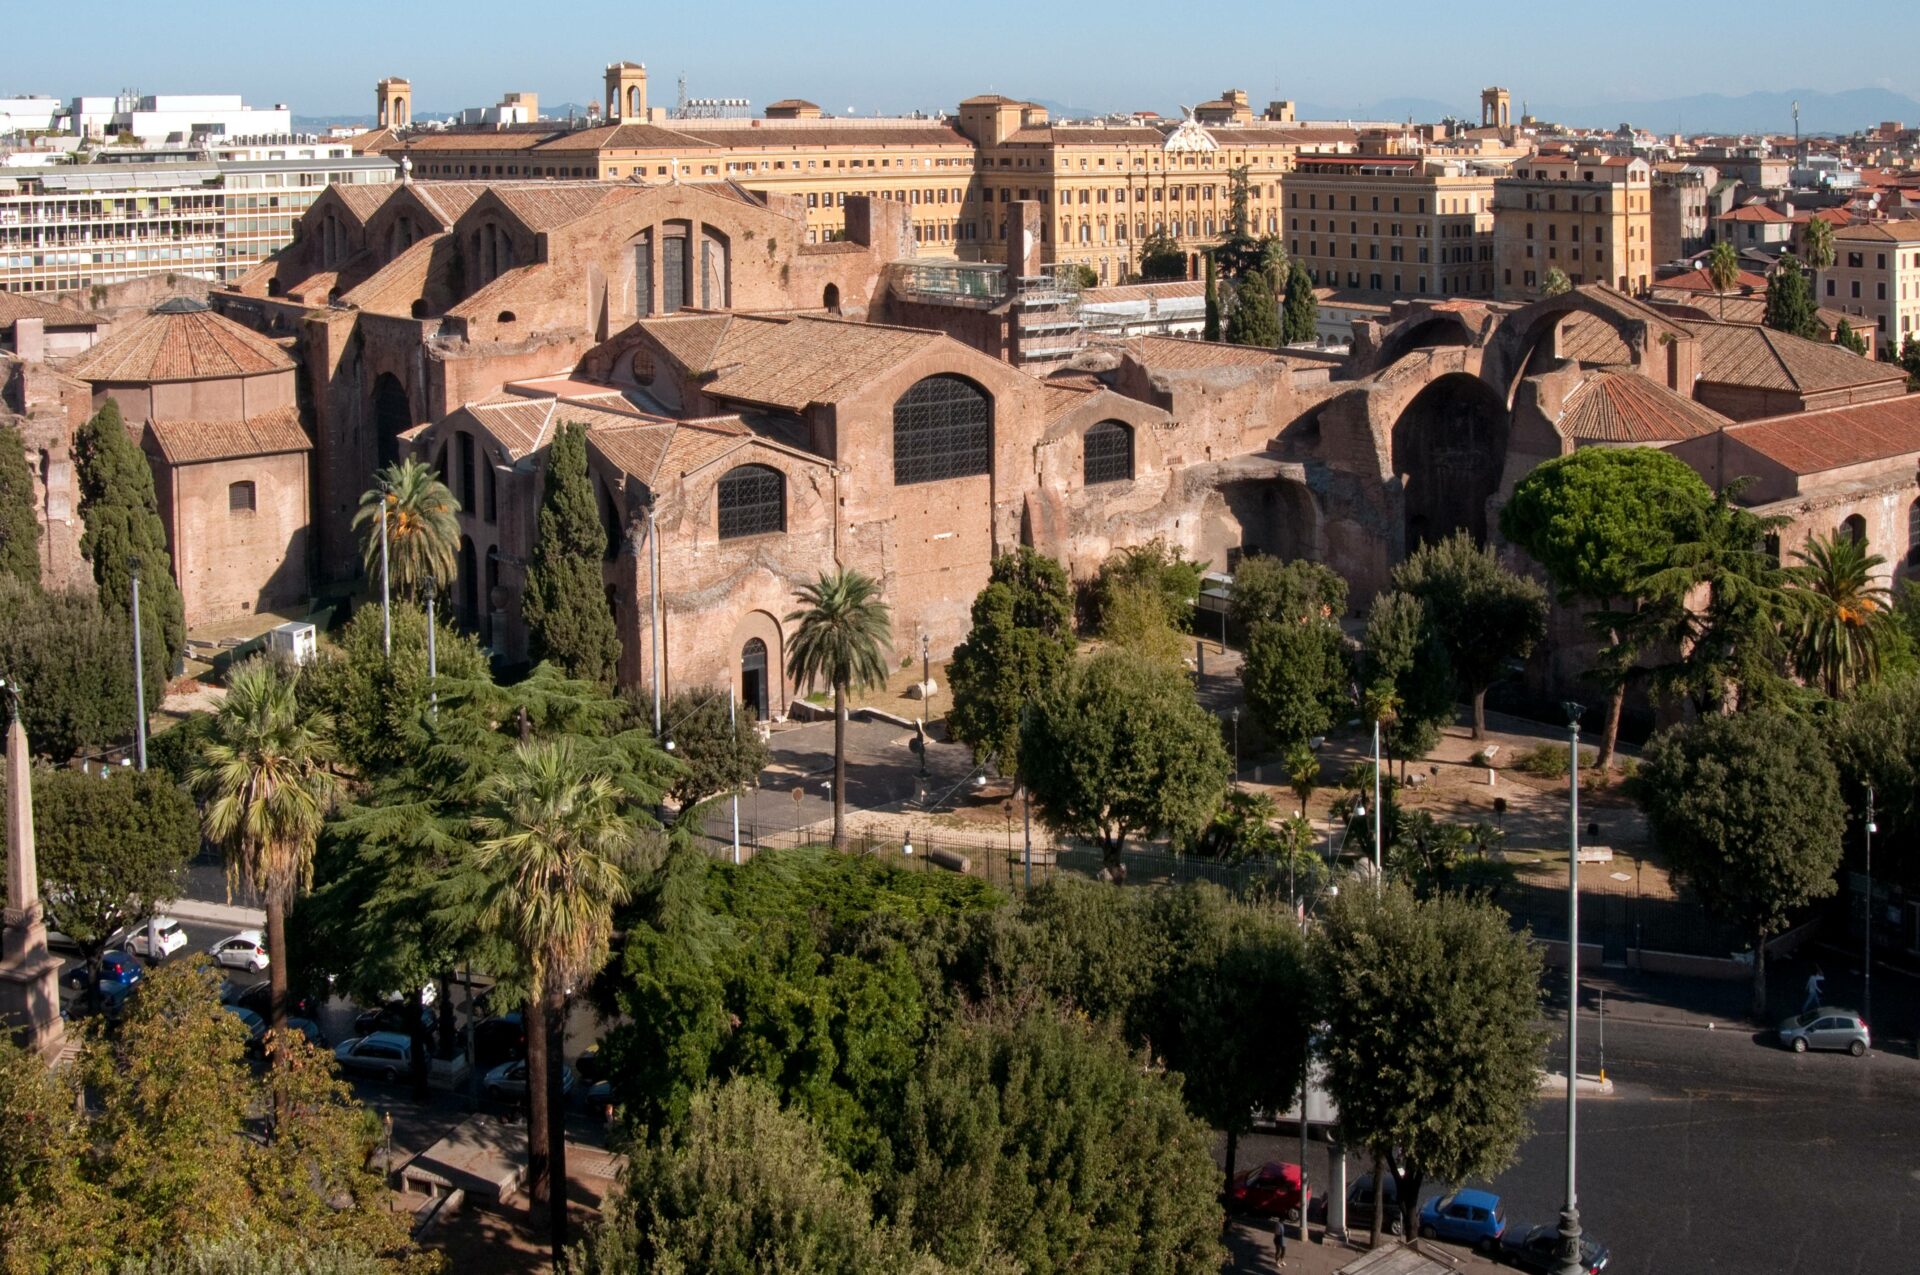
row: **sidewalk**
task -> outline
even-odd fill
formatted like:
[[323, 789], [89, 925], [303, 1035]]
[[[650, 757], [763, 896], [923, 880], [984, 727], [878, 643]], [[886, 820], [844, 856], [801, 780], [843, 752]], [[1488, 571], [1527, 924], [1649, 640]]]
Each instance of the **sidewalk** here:
[[[1355, 1231], [1349, 1242], [1333, 1240], [1318, 1244], [1290, 1232], [1284, 1265], [1276, 1264], [1272, 1246], [1272, 1223], [1265, 1219], [1233, 1218], [1223, 1238], [1230, 1260], [1224, 1269], [1238, 1275], [1269, 1275], [1277, 1270], [1287, 1275], [1333, 1275], [1367, 1253], [1365, 1230]], [[1431, 1254], [1441, 1264], [1462, 1272], [1486, 1272], [1506, 1269], [1461, 1247], [1442, 1243], [1424, 1244], [1422, 1251]], [[1321, 1227], [1309, 1227], [1310, 1237], [1320, 1237]]]
[[265, 912], [258, 908], [190, 898], [181, 898], [164, 905], [163, 912], [180, 921], [241, 929], [262, 929], [265, 925]]

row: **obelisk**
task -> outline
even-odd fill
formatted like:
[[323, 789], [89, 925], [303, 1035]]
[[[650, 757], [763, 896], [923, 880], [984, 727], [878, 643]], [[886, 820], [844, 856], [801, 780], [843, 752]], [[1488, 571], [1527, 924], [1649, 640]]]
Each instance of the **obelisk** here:
[[18, 713], [17, 693], [13, 687], [0, 683], [9, 722], [6, 740], [6, 906], [0, 913], [0, 1022], [19, 1045], [50, 1060], [57, 1054], [64, 1040], [57, 981], [59, 961], [49, 953], [38, 881], [33, 827], [30, 755], [27, 737]]

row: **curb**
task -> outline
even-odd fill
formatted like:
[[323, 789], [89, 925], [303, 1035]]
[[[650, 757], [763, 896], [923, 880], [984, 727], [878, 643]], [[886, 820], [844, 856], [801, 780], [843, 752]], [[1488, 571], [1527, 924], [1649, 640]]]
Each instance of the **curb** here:
[[205, 924], [230, 926], [235, 929], [262, 929], [266, 923], [264, 910], [257, 908], [184, 898], [175, 900], [165, 906], [164, 912], [178, 920]]

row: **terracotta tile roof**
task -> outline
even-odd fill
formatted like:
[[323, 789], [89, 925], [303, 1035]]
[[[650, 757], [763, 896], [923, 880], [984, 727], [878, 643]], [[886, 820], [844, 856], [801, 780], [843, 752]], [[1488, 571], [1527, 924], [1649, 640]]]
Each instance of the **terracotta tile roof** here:
[[1133, 284], [1087, 289], [1080, 294], [1083, 302], [1097, 304], [1147, 300], [1151, 298], [1163, 299], [1203, 297], [1206, 285], [1202, 279]]
[[449, 227], [479, 198], [491, 188], [488, 183], [449, 181], [416, 181], [406, 186], [424, 205], [438, 214], [442, 225]]
[[1709, 382], [1811, 393], [1905, 378], [1899, 366], [1866, 359], [1827, 343], [1806, 340], [1761, 326], [1711, 323], [1694, 326], [1700, 343], [1700, 379]]
[[1064, 126], [1039, 126], [1019, 129], [1009, 136], [1008, 141], [1019, 143], [1098, 146], [1150, 146], [1161, 149], [1167, 139], [1161, 130], [1148, 126], [1130, 126], [1107, 128]]
[[436, 253], [447, 256], [452, 247], [449, 233], [429, 235], [413, 243], [398, 256], [343, 294], [342, 302], [362, 310], [411, 318], [413, 302], [425, 295]]
[[566, 225], [587, 215], [616, 193], [635, 189], [605, 182], [568, 182], [548, 180], [499, 184], [490, 192], [530, 230], [540, 232]]
[[397, 142], [397, 149], [407, 153], [428, 151], [479, 152], [533, 149], [552, 134], [532, 132], [489, 131], [485, 132], [447, 132], [418, 134]]
[[47, 329], [105, 326], [106, 320], [77, 309], [20, 293], [0, 291], [0, 331], [9, 330], [19, 319], [42, 319]]
[[1253, 347], [1158, 336], [1141, 336], [1131, 340], [1132, 353], [1151, 371], [1178, 371], [1230, 366], [1263, 367], [1279, 365], [1282, 361], [1274, 350]]
[[[1700, 267], [1678, 275], [1657, 279], [1654, 283], [1655, 290], [1668, 289], [1713, 293], [1717, 291], [1706, 268]], [[1745, 289], [1765, 293], [1769, 282], [1765, 277], [1752, 272], [1742, 270], [1737, 272], [1732, 292]]]
[[685, 475], [752, 445], [753, 435], [735, 418], [723, 417], [689, 421], [607, 423], [589, 429], [587, 436], [590, 449], [599, 451], [610, 464], [653, 488], [663, 476]]
[[530, 398], [520, 395], [504, 395], [489, 400], [467, 404], [464, 409], [492, 435], [516, 461], [544, 447], [551, 439], [557, 400], [552, 398]]
[[538, 147], [543, 152], [597, 152], [603, 150], [683, 150], [711, 147], [711, 143], [685, 132], [649, 124], [618, 124], [566, 132], [547, 138]]
[[401, 187], [396, 183], [339, 183], [329, 187], [352, 214], [363, 223], [389, 199]]
[[1920, 395], [1908, 395], [1874, 402], [1765, 419], [1728, 427], [1726, 436], [1779, 463], [1795, 474], [1812, 474], [1873, 461], [1920, 453]]
[[818, 104], [804, 99], [794, 98], [780, 100], [767, 104], [765, 110], [806, 108], [819, 109]]
[[69, 361], [66, 372], [89, 382], [152, 382], [207, 379], [291, 370], [296, 364], [277, 344], [196, 302], [184, 307], [176, 297], [130, 323], [122, 325], [105, 340]]
[[1636, 372], [1597, 370], [1590, 373], [1564, 401], [1558, 423], [1564, 435], [1586, 441], [1628, 443], [1670, 442], [1708, 434], [1730, 423], [1727, 418]]
[[291, 406], [241, 420], [175, 421], [150, 421], [146, 427], [167, 463], [178, 465], [311, 450], [313, 444], [299, 421], [297, 408]]
[[1080, 384], [1068, 384], [1050, 380], [1042, 384], [1041, 397], [1044, 421], [1049, 422], [1057, 420], [1087, 403], [1099, 387]]
[[1559, 348], [1562, 357], [1592, 367], [1630, 367], [1633, 360], [1631, 349], [1613, 326], [1591, 315], [1575, 314], [1563, 322], [1559, 331]]
[[1862, 223], [1835, 228], [1834, 235], [1835, 240], [1894, 242], [1904, 243], [1920, 241], [1920, 219], [1900, 219]]
[[1267, 145], [1291, 146], [1336, 144], [1358, 145], [1358, 131], [1347, 127], [1264, 127], [1256, 124], [1210, 129], [1212, 135], [1222, 146]]
[[934, 124], [903, 124], [893, 127], [861, 123], [855, 126], [824, 119], [795, 126], [760, 127], [750, 123], [724, 127], [702, 127], [685, 133], [700, 144], [745, 150], [784, 148], [870, 148], [876, 146], [938, 146], [972, 150], [972, 142], [949, 126]]
[[807, 317], [714, 316], [703, 315], [642, 320], [641, 327], [693, 373], [716, 373], [704, 390], [712, 395], [796, 411], [815, 403], [844, 398], [866, 382], [943, 338], [938, 332]]
[[357, 154], [377, 153], [389, 147], [399, 144], [399, 138], [392, 129], [385, 127], [378, 127], [354, 135], [346, 139], [348, 146]]
[[1791, 220], [1788, 216], [1769, 206], [1762, 204], [1749, 204], [1718, 216], [1713, 220], [1731, 222], [1783, 223]]
[[672, 357], [693, 373], [703, 373], [715, 366], [714, 360], [726, 331], [732, 320], [731, 315], [699, 315], [643, 320], [639, 326]]

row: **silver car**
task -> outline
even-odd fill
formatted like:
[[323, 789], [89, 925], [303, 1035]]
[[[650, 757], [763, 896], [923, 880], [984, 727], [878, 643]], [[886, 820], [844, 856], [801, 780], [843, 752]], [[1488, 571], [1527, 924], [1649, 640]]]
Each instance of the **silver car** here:
[[1830, 1007], [1820, 1007], [1784, 1021], [1778, 1029], [1781, 1044], [1798, 1053], [1813, 1049], [1844, 1050], [1856, 1057], [1863, 1056], [1872, 1045], [1868, 1024], [1854, 1011]]

